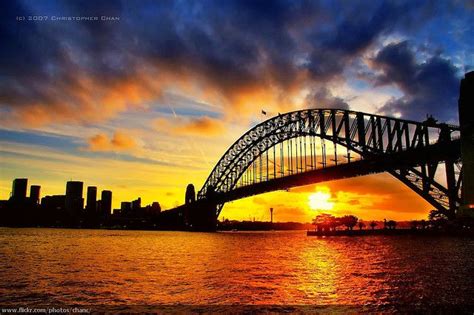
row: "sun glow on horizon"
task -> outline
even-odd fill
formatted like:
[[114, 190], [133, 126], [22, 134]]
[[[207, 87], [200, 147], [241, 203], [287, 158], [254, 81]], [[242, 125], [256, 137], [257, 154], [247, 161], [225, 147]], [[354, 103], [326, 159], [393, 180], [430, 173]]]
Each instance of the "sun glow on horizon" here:
[[331, 201], [331, 193], [326, 191], [317, 191], [317, 192], [310, 194], [308, 200], [309, 198], [309, 206], [311, 210], [332, 210], [334, 207], [335, 203]]

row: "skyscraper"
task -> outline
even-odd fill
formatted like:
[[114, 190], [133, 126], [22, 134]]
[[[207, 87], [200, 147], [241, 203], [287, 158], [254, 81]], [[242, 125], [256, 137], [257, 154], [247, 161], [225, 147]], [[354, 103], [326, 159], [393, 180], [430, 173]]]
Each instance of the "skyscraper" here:
[[30, 188], [30, 200], [34, 202], [35, 204], [39, 204], [40, 198], [40, 192], [41, 186], [37, 185], [32, 185]]
[[112, 192], [108, 190], [103, 190], [101, 196], [101, 211], [102, 215], [107, 216], [111, 214], [112, 206]]
[[16, 178], [18, 179], [14, 179], [12, 186], [12, 196], [10, 196], [14, 199], [22, 199], [26, 198], [27, 190], [27, 185], [28, 179], [26, 178]]
[[91, 213], [95, 213], [97, 210], [97, 187], [93, 186], [89, 186], [87, 189], [87, 203], [86, 208], [87, 212]]
[[73, 215], [77, 216], [82, 212], [83, 208], [84, 199], [82, 198], [83, 192], [83, 182], [77, 181], [68, 181], [66, 187], [66, 200], [65, 204], [66, 208], [66, 211]]

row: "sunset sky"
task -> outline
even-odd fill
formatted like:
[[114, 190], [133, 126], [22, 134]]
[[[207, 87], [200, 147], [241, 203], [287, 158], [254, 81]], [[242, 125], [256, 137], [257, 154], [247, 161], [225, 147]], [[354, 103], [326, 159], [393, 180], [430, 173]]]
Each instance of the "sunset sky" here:
[[[28, 177], [30, 184], [41, 184], [42, 195], [65, 194], [65, 182], [70, 179], [113, 191], [113, 207], [120, 208], [120, 201], [142, 198], [144, 205], [158, 200], [165, 210], [183, 203], [186, 184], [193, 183], [198, 191], [221, 156], [246, 130], [277, 113], [306, 108], [343, 108], [422, 121], [430, 113], [438, 120], [457, 124], [457, 102], [460, 77], [474, 67], [474, 6], [472, 1], [121, 1], [31, 1], [1, 1], [0, 18], [0, 199], [8, 199], [13, 178]], [[274, 207], [276, 221], [308, 221], [321, 211], [342, 214], [354, 214], [365, 219], [423, 219], [433, 207], [387, 173], [302, 187], [253, 197], [226, 204], [220, 218], [269, 220], [269, 207]], [[313, 209], [315, 193], [333, 205], [330, 210]], [[70, 18], [98, 17], [98, 21], [90, 20], [77, 21]], [[47, 17], [44, 21], [29, 21], [32, 16]]]

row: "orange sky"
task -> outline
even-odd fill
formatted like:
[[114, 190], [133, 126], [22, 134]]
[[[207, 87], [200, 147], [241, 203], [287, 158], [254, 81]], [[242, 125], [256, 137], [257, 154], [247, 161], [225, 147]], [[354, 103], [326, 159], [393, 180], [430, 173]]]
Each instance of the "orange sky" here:
[[[295, 188], [288, 191], [280, 191], [252, 197], [225, 205], [221, 215], [228, 218], [268, 220], [270, 215], [269, 208], [274, 207], [274, 221], [292, 221], [309, 222], [319, 213], [330, 213], [336, 216], [351, 214], [366, 220], [383, 220], [383, 218], [401, 220], [425, 219], [428, 213], [433, 207], [403, 184], [388, 174], [379, 174], [318, 184]], [[311, 197], [319, 193], [331, 195], [328, 202], [333, 204], [333, 209], [324, 208], [318, 209], [311, 209]]]
[[[0, 157], [3, 166], [0, 176], [0, 195], [8, 199], [13, 178], [28, 177], [31, 184], [42, 184], [42, 195], [64, 194], [66, 180], [80, 180], [89, 185], [113, 191], [113, 207], [120, 208], [120, 202], [142, 198], [144, 205], [157, 200], [165, 210], [183, 203], [185, 187], [192, 182], [199, 191], [216, 162], [232, 143], [253, 126], [281, 112], [309, 107], [308, 98], [304, 97], [305, 85], [302, 80], [300, 87], [288, 86], [288, 93], [282, 94], [272, 87], [244, 85], [226, 94], [207, 81], [199, 82], [200, 75], [185, 73], [169, 73], [157, 80], [148, 74], [139, 73], [133, 78], [107, 86], [100, 82], [94, 82], [84, 77], [79, 77], [77, 87], [70, 92], [82, 104], [74, 111], [69, 105], [58, 103], [53, 111], [40, 110], [43, 105], [26, 106], [16, 113], [19, 119], [6, 121], [0, 144], [3, 151]], [[275, 209], [275, 220], [308, 222], [321, 211], [310, 208], [310, 196], [317, 191], [325, 191], [334, 205], [330, 211], [336, 214], [353, 214], [366, 220], [388, 218], [402, 220], [425, 218], [432, 207], [398, 181], [386, 173], [352, 179], [336, 181], [253, 197], [225, 205], [221, 218], [268, 220], [270, 206]], [[334, 94], [353, 99], [352, 109], [375, 113], [379, 106], [391, 98], [390, 93], [382, 89], [359, 90], [345, 82], [336, 80], [325, 85], [325, 94], [318, 104], [327, 106], [337, 99]], [[261, 114], [262, 108], [267, 112], [266, 116]], [[153, 86], [157, 91], [151, 92]]]
[[[216, 118], [215, 122], [221, 129], [220, 133], [211, 132], [208, 122], [214, 120], [206, 118], [196, 123], [184, 118], [167, 118], [160, 122], [152, 119], [150, 133], [135, 129], [117, 129], [113, 132], [92, 133], [77, 150], [78, 154], [69, 153], [59, 148], [38, 144], [32, 145], [3, 141], [3, 145], [11, 154], [1, 156], [2, 164], [9, 167], [1, 170], [0, 193], [3, 199], [7, 198], [11, 189], [11, 180], [16, 177], [26, 177], [30, 179], [29, 184], [42, 184], [42, 195], [64, 194], [66, 181], [71, 179], [84, 181], [86, 185], [95, 185], [100, 189], [109, 189], [113, 191], [113, 207], [120, 208], [120, 201], [131, 200], [141, 197], [144, 205], [158, 200], [164, 209], [183, 204], [185, 187], [190, 182], [199, 190], [216, 162], [229, 146], [244, 130], [242, 126], [237, 124], [227, 127]], [[288, 191], [279, 191], [232, 202], [225, 205], [219, 218], [269, 220], [269, 207], [274, 207], [274, 221], [292, 221], [309, 222], [317, 213], [330, 212], [336, 215], [353, 214], [366, 220], [387, 218], [399, 220], [420, 219], [425, 218], [432, 206], [400, 182], [387, 173], [380, 174], [335, 181], [295, 188]], [[328, 201], [334, 205], [332, 209], [312, 209], [311, 196], [318, 192], [330, 195]], [[136, 158], [124, 159], [123, 154], [131, 151]], [[166, 125], [173, 126], [164, 132], [156, 131]]]
[[[221, 156], [242, 134], [264, 120], [281, 113], [308, 108], [338, 108], [421, 121], [431, 114], [440, 121], [458, 125], [457, 105], [460, 77], [472, 68], [472, 7], [460, 1], [434, 1], [423, 3], [415, 1], [376, 1], [335, 3], [320, 1], [230, 1], [190, 1], [87, 1], [78, 5], [73, 1], [43, 2], [39, 1], [3, 1], [1, 38], [0, 105], [0, 199], [8, 199], [13, 178], [29, 177], [29, 183], [42, 185], [42, 195], [64, 194], [67, 180], [79, 180], [89, 185], [113, 191], [113, 207], [118, 208], [121, 202], [142, 197], [144, 205], [158, 200], [164, 209], [183, 204], [185, 187], [192, 182], [198, 191]], [[269, 208], [274, 207], [276, 221], [308, 221], [319, 212], [310, 207], [313, 193], [325, 193], [334, 207], [330, 211], [340, 214], [352, 213], [365, 219], [400, 219], [425, 218], [432, 207], [388, 174], [379, 174], [251, 197], [225, 205], [222, 215], [227, 218], [248, 219], [268, 219]], [[120, 16], [116, 21], [19, 21], [18, 16], [63, 16], [68, 14], [79, 16], [101, 15]]]

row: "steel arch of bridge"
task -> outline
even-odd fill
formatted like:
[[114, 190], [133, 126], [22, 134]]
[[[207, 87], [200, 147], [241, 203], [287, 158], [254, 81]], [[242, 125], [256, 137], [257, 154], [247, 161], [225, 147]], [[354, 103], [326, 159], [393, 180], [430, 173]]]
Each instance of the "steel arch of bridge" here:
[[[462, 166], [458, 150], [459, 140], [454, 133], [459, 132], [459, 127], [445, 124], [439, 124], [432, 120], [418, 122], [341, 109], [306, 109], [278, 115], [259, 124], [240, 137], [224, 154], [214, 168], [198, 194], [198, 200], [204, 200], [212, 194], [222, 196], [235, 190], [241, 177], [255, 161], [267, 153], [267, 160], [269, 150], [282, 143], [298, 137], [312, 137], [344, 147], [348, 150], [347, 164], [352, 162], [349, 156], [351, 151], [359, 155], [362, 159], [367, 160], [407, 154], [411, 165], [395, 165], [384, 169], [424, 198], [436, 208], [451, 215], [460, 204], [461, 178]], [[440, 182], [435, 176], [438, 166], [442, 161], [445, 166], [444, 181]], [[437, 148], [424, 154], [429, 155], [435, 152], [438, 156], [421, 159], [419, 150]], [[454, 154], [443, 155], [442, 152], [450, 148], [454, 148]], [[321, 161], [326, 161], [326, 153], [324, 149], [320, 157]], [[219, 202], [217, 208], [218, 216], [224, 202]], [[293, 174], [306, 172], [297, 167]], [[273, 179], [278, 177], [275, 171]], [[286, 177], [283, 171], [280, 177]], [[273, 180], [266, 176], [267, 181]], [[315, 169], [317, 163], [312, 163]], [[267, 176], [269, 166], [267, 162]], [[298, 151], [295, 156], [298, 160]], [[410, 152], [415, 153], [411, 157]], [[323, 162], [323, 168], [327, 166]]]

